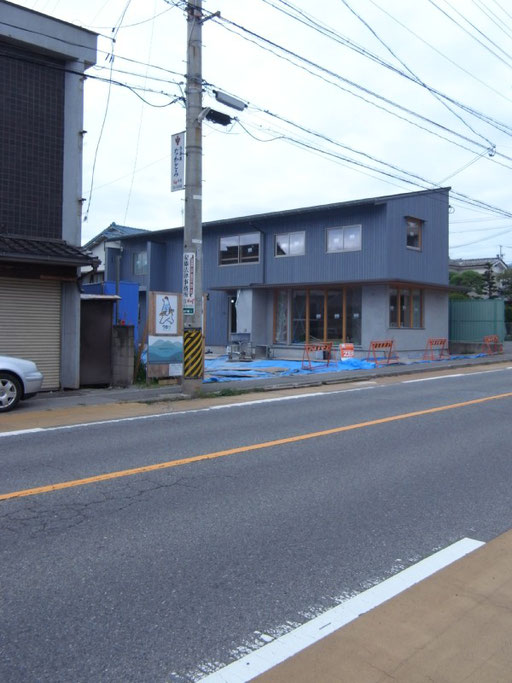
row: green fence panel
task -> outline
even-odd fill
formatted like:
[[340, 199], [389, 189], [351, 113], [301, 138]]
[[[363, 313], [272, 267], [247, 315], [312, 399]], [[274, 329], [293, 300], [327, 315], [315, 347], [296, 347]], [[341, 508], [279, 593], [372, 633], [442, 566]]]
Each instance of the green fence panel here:
[[450, 342], [482, 342], [484, 336], [491, 335], [497, 335], [502, 343], [506, 334], [505, 321], [505, 307], [503, 299], [488, 299], [486, 300], [450, 301], [449, 316], [449, 336]]

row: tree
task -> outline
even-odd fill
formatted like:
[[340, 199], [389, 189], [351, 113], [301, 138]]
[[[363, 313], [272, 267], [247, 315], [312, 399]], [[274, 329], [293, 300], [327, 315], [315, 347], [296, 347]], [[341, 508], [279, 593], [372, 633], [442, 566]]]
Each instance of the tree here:
[[512, 268], [508, 268], [496, 277], [499, 283], [501, 292], [504, 298], [509, 301], [512, 301]]
[[466, 270], [468, 271], [456, 272], [451, 272], [449, 275], [449, 280], [451, 285], [462, 287], [464, 288], [464, 293], [459, 292], [451, 294], [449, 298], [456, 299], [462, 299], [473, 298], [482, 294], [484, 289], [484, 284], [485, 284], [483, 276], [474, 270]]
[[490, 262], [486, 263], [486, 268], [483, 275], [484, 285], [484, 293], [488, 299], [496, 298], [498, 293], [498, 289], [495, 275]]

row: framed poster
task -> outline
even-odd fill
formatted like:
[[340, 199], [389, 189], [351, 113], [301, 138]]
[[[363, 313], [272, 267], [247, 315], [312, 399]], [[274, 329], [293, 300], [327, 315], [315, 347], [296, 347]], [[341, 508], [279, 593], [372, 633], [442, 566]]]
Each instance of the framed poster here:
[[154, 331], [157, 335], [161, 334], [178, 335], [178, 295], [169, 293], [155, 293], [154, 322]]

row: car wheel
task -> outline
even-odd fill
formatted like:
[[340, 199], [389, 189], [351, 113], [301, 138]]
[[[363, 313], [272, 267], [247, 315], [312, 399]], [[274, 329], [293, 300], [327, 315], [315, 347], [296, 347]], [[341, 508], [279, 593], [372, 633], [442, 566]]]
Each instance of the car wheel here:
[[21, 399], [22, 391], [21, 385], [18, 379], [14, 376], [8, 373], [0, 373], [0, 412], [6, 412], [14, 408]]

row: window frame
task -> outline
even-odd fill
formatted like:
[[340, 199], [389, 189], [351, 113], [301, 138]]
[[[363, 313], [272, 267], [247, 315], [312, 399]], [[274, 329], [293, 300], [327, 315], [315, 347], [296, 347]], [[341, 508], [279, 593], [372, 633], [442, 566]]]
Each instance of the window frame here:
[[[132, 268], [132, 274], [136, 276], [144, 276], [148, 274], [148, 257], [147, 248], [133, 253]], [[144, 261], [141, 265], [140, 260]], [[144, 259], [141, 258], [144, 257]]]
[[[325, 248], [327, 254], [348, 253], [362, 250], [362, 224], [349, 224], [351, 225], [335, 226], [326, 228], [326, 239]], [[359, 246], [354, 248], [345, 248], [345, 231], [347, 231], [354, 228], [358, 228], [359, 238]], [[343, 247], [340, 249], [329, 249], [329, 235], [336, 230], [342, 232], [343, 242]]]
[[[424, 289], [419, 287], [403, 287], [397, 286], [388, 288], [388, 325], [390, 329], [424, 329]], [[415, 325], [414, 303], [416, 294], [419, 294], [419, 322]], [[392, 324], [391, 296], [394, 296], [396, 309], [394, 317], [396, 318], [396, 324]], [[408, 324], [404, 324], [402, 312], [403, 307], [407, 312]]]
[[[249, 233], [242, 233], [233, 235], [221, 236], [219, 237], [218, 246], [218, 265], [221, 266], [246, 265], [254, 265], [260, 263], [261, 242], [262, 243], [260, 231], [254, 231]], [[237, 257], [224, 262], [222, 259], [222, 250], [221, 248], [223, 240], [237, 240]], [[242, 238], [252, 236], [257, 236], [257, 242], [252, 243], [258, 247], [257, 254], [257, 260], [243, 255], [243, 248], [246, 247], [252, 246], [251, 243], [246, 244], [242, 244]]]
[[[422, 251], [423, 245], [423, 234], [424, 220], [415, 217], [409, 216], [405, 216], [406, 230], [406, 248], [410, 250], [419, 252]], [[418, 246], [408, 244], [409, 235], [409, 231], [412, 227], [416, 228], [417, 232]]]
[[[274, 258], [284, 258], [300, 256], [305, 256], [306, 231], [292, 231], [285, 233], [275, 233], [274, 238]], [[291, 253], [290, 246], [290, 240], [292, 235], [302, 235], [302, 251], [299, 253]], [[277, 253], [278, 242], [278, 238], [287, 238], [288, 246], [288, 253], [280, 254]]]

